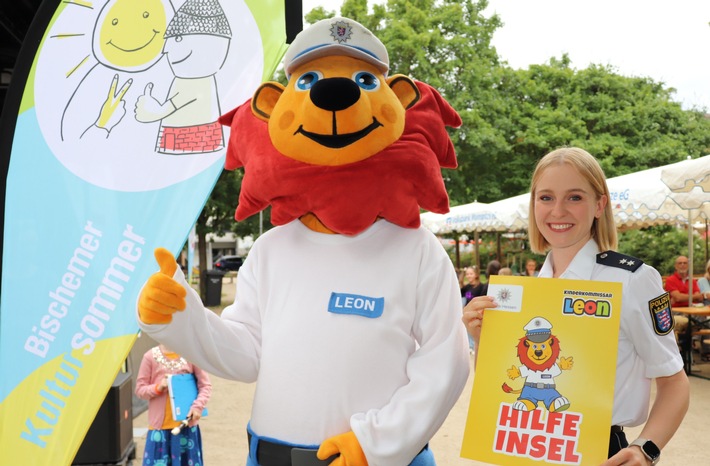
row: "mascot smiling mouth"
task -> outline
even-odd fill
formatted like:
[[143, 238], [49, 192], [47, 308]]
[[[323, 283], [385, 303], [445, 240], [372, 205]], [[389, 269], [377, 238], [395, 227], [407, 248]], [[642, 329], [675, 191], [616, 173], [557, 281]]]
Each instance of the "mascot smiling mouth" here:
[[299, 133], [321, 145], [330, 148], [342, 148], [354, 143], [365, 137], [377, 128], [383, 126], [374, 116], [371, 124], [361, 130], [356, 132], [339, 135], [334, 131], [334, 134], [328, 134], [328, 135], [309, 132], [304, 130], [301, 124], [294, 135], [299, 134]]

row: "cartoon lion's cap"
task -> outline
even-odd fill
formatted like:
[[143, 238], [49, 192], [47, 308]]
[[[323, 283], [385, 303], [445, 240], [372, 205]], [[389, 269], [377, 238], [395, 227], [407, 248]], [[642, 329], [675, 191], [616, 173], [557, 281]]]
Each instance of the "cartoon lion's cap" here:
[[383, 43], [369, 30], [359, 23], [349, 18], [335, 17], [318, 21], [298, 34], [288, 49], [284, 57], [284, 67], [287, 77], [290, 77], [292, 70], [303, 63], [320, 57], [338, 55], [344, 55], [363, 60], [373, 65], [387, 75], [389, 68], [389, 60], [387, 50]]
[[534, 317], [524, 328], [526, 334], [526, 338], [531, 341], [537, 343], [543, 342], [549, 339], [551, 335], [552, 324], [546, 319], [542, 317]]

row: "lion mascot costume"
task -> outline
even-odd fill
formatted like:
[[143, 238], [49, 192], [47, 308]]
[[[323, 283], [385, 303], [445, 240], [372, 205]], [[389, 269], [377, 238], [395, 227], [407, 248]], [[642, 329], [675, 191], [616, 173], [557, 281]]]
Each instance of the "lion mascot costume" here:
[[148, 279], [137, 301], [141, 329], [208, 372], [221, 377], [256, 384], [247, 436], [249, 444], [248, 466], [326, 465], [341, 466], [380, 465], [387, 466], [436, 464], [428, 444], [459, 397], [470, 372], [458, 281], [450, 260], [435, 236], [420, 226], [420, 208], [444, 214], [448, 209], [448, 200], [440, 169], [456, 167], [456, 157], [445, 126], [459, 127], [461, 118], [432, 87], [401, 75], [388, 76], [389, 62], [386, 47], [364, 26], [348, 18], [338, 17], [317, 22], [297, 35], [284, 57], [288, 86], [273, 82], [262, 83], [250, 101], [223, 116], [220, 122], [231, 127], [225, 169], [245, 168], [236, 217], [239, 221], [271, 205], [273, 228], [256, 240], [238, 274], [235, 302], [218, 315], [205, 308], [168, 251], [159, 247], [155, 253], [160, 270]]

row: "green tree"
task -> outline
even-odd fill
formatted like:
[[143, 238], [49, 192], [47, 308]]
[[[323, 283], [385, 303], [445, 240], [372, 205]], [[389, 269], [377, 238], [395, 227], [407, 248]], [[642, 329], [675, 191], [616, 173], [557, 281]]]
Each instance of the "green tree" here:
[[509, 148], [504, 155], [506, 160], [494, 160], [493, 169], [503, 166], [516, 174], [506, 182], [501, 174], [490, 173], [491, 179], [504, 183], [506, 193], [526, 192], [528, 186], [517, 174], [531, 172], [538, 158], [556, 147], [571, 145], [583, 147], [598, 158], [608, 177], [612, 177], [681, 160], [688, 156], [705, 155], [710, 149], [710, 122], [700, 110], [683, 111], [679, 103], [672, 101], [672, 90], [648, 78], [625, 77], [617, 74], [609, 67], [594, 65], [580, 71], [574, 70], [567, 55], [560, 59], [551, 59], [549, 65], [531, 65], [527, 70], [508, 70], [499, 90], [503, 98], [511, 101], [508, 126], [500, 125], [511, 133]]
[[198, 248], [200, 285], [199, 289], [201, 298], [205, 301], [207, 293], [206, 289], [207, 281], [203, 279], [207, 268], [207, 242], [206, 237], [209, 232], [218, 235], [223, 235], [227, 232], [232, 230], [234, 222], [234, 210], [240, 189], [242, 176], [240, 172], [231, 172], [223, 170], [197, 219], [195, 228], [198, 239]]
[[[384, 5], [368, 5], [367, 0], [344, 0], [340, 13], [362, 23], [385, 43], [389, 52], [391, 72], [405, 74], [435, 86], [459, 112], [463, 121], [462, 127], [451, 132], [458, 156], [459, 169], [443, 171], [452, 203], [456, 205], [473, 201], [490, 202], [528, 191], [530, 174], [538, 159], [548, 151], [564, 145], [579, 145], [598, 157], [607, 174], [611, 177], [680, 160], [688, 156], [704, 155], [710, 151], [710, 122], [700, 110], [685, 111], [672, 98], [673, 90], [649, 78], [627, 77], [617, 74], [612, 67], [594, 65], [582, 70], [573, 69], [571, 57], [551, 58], [547, 64], [534, 65], [522, 70], [513, 69], [501, 60], [491, 42], [492, 36], [502, 23], [496, 15], [486, 17], [481, 13], [488, 5], [487, 0], [390, 0]], [[336, 14], [318, 7], [305, 16], [309, 23]]]
[[[484, 17], [482, 12], [488, 5], [488, 1], [456, 0], [435, 1], [431, 0], [389, 0], [386, 5], [373, 5], [372, 11], [368, 12], [366, 0], [346, 0], [341, 8], [342, 14], [360, 22], [370, 29], [388, 48], [391, 73], [401, 73], [436, 87], [461, 115], [463, 123], [460, 129], [450, 131], [458, 154], [459, 166], [458, 170], [444, 170], [443, 174], [453, 204], [467, 203], [477, 199], [500, 199], [508, 196], [492, 183], [493, 192], [480, 189], [481, 170], [488, 170], [487, 154], [494, 152], [503, 153], [508, 147], [502, 133], [498, 129], [498, 117], [507, 113], [496, 89], [504, 71], [491, 41], [494, 31], [502, 25], [498, 16]], [[319, 13], [305, 17], [310, 21], [322, 18]]]
[[[608, 66], [593, 65], [581, 70], [573, 69], [571, 57], [565, 55], [522, 70], [513, 69], [501, 60], [490, 41], [502, 22], [496, 15], [485, 17], [482, 13], [488, 5], [487, 0], [390, 0], [385, 4], [368, 5], [367, 0], [344, 0], [340, 9], [341, 14], [361, 22], [387, 45], [392, 73], [402, 73], [435, 86], [462, 116], [463, 126], [450, 133], [456, 147], [459, 169], [443, 171], [452, 206], [475, 201], [492, 202], [528, 191], [531, 172], [540, 156], [562, 145], [575, 145], [585, 148], [599, 159], [608, 178], [710, 152], [710, 121], [702, 110], [684, 110], [672, 98], [673, 89], [651, 79], [621, 76]], [[211, 198], [229, 214], [218, 217], [228, 219], [232, 214], [238, 198], [235, 192], [225, 200], [213, 199], [223, 195], [222, 175]], [[231, 225], [242, 235], [259, 233], [258, 215], [244, 222]], [[308, 24], [337, 14], [319, 7], [304, 15]], [[241, 171], [235, 171], [237, 191], [241, 181]], [[269, 216], [264, 214], [264, 230], [270, 227]], [[283, 72], [278, 71], [275, 79], [285, 83]]]
[[[627, 254], [643, 259], [645, 263], [650, 265], [657, 269], [661, 275], [673, 274], [675, 259], [680, 255], [688, 256], [688, 235], [686, 230], [680, 229], [667, 225], [663, 225], [637, 230], [629, 230], [619, 235], [619, 250]], [[704, 273], [706, 250], [699, 237], [694, 236], [693, 245], [693, 265], [692, 269], [694, 274], [700, 274]]]

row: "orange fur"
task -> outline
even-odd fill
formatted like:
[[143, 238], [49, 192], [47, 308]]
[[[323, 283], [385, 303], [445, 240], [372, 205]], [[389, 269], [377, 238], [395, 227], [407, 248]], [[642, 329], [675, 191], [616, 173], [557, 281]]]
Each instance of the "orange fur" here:
[[543, 371], [552, 367], [558, 359], [560, 352], [559, 341], [556, 336], [552, 335], [548, 341], [548, 342], [552, 342], [551, 345], [552, 356], [542, 363], [535, 362], [528, 357], [528, 347], [525, 342], [533, 343], [525, 337], [521, 338], [517, 346], [517, 354], [520, 361], [526, 368], [536, 371]]

